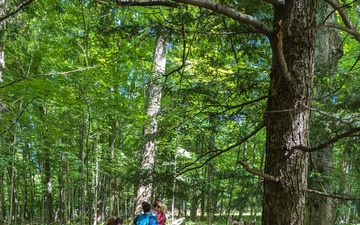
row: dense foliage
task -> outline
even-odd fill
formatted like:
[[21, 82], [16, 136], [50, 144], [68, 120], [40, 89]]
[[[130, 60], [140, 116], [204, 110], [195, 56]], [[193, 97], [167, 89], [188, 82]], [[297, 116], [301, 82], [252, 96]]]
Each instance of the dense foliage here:
[[[104, 221], [110, 216], [117, 215], [130, 220], [133, 216], [136, 188], [143, 174], [139, 167], [141, 157], [142, 131], [146, 120], [145, 107], [146, 90], [151, 74], [154, 47], [157, 31], [169, 35], [168, 55], [157, 141], [153, 197], [162, 196], [171, 212], [173, 203], [175, 217], [185, 216], [194, 220], [205, 220], [207, 215], [214, 213], [220, 217], [240, 219], [243, 214], [250, 214], [245, 220], [256, 220], [256, 214], [261, 211], [263, 180], [245, 171], [238, 162], [245, 159], [252, 168], [262, 171], [264, 166], [265, 130], [261, 129], [255, 134], [263, 118], [268, 91], [271, 62], [269, 41], [249, 27], [204, 9], [188, 6], [168, 7], [122, 7], [111, 1], [50, 1], [36, 1], [6, 20], [6, 26], [1, 27], [0, 42], [4, 44], [5, 66], [0, 91], [0, 100], [7, 106], [0, 114], [0, 222], [11, 224], [21, 221], [34, 221], [45, 224], [50, 220], [65, 224], [76, 223], [87, 224]], [[342, 31], [344, 54], [335, 73], [331, 76], [323, 76], [320, 68], [314, 79], [316, 88], [312, 114], [311, 139], [314, 143], [328, 139], [358, 125], [360, 93], [357, 58], [358, 43]], [[335, 143], [333, 151], [333, 176], [320, 178], [331, 182], [335, 194], [359, 198], [359, 136], [354, 134]], [[360, 205], [358, 201], [347, 201], [334, 199], [336, 221], [359, 222]], [[251, 2], [240, 4], [225, 0], [220, 1], [272, 24], [270, 4]], [[349, 10], [354, 21], [358, 21], [358, 13]], [[9, 1], [9, 7], [19, 1]], [[190, 212], [199, 209], [195, 217]], [[354, 11], [358, 5], [350, 4]], [[308, 176], [318, 176], [315, 172]]]

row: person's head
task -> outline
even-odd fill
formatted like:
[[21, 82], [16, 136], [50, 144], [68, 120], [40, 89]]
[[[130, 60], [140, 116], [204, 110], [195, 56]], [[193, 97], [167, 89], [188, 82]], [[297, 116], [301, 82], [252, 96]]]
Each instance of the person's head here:
[[152, 204], [154, 205], [152, 205], [154, 210], [161, 210], [161, 208], [159, 204], [155, 203]]
[[159, 197], [158, 196], [155, 200], [155, 203], [159, 204], [157, 203], [162, 203], [162, 199]]
[[142, 208], [144, 212], [145, 213], [149, 213], [151, 209], [151, 205], [147, 202], [142, 202]]
[[110, 217], [107, 221], [106, 225], [122, 225], [123, 223], [123, 219], [122, 219], [118, 217]]

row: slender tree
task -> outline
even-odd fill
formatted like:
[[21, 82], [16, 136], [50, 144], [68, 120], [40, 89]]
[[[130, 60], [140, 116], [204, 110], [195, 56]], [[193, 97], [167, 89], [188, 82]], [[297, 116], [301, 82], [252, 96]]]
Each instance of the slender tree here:
[[140, 166], [144, 173], [143, 179], [141, 180], [137, 190], [136, 205], [135, 213], [141, 212], [141, 202], [146, 201], [150, 202], [152, 191], [152, 187], [155, 158], [155, 147], [156, 136], [158, 128], [158, 115], [160, 111], [163, 82], [166, 64], [167, 42], [166, 38], [163, 34], [158, 34], [154, 50], [153, 59], [153, 72], [148, 83], [147, 88], [146, 104], [147, 114], [149, 118], [145, 124], [143, 133], [144, 137], [144, 142], [142, 150], [141, 166]]
[[[4, 50], [3, 36], [5, 27], [5, 21], [0, 21], [0, 82], [2, 82], [2, 78], [3, 70], [5, 65]], [[5, 0], [1, 0], [0, 3], [0, 16], [3, 16], [5, 13], [6, 4], [5, 6]]]

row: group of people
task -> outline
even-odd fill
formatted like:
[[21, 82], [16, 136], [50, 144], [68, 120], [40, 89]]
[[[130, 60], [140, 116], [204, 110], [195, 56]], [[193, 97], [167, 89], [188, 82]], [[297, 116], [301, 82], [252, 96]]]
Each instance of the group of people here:
[[[156, 198], [156, 199], [152, 206], [150, 203], [146, 202], [142, 202], [141, 206], [143, 211], [138, 215], [137, 215], [133, 221], [133, 225], [165, 225], [166, 220], [166, 216], [165, 214], [167, 210], [167, 209], [166, 205], [162, 202], [161, 198]], [[123, 225], [123, 221], [121, 218], [117, 217], [110, 217], [107, 221], [106, 225]]]

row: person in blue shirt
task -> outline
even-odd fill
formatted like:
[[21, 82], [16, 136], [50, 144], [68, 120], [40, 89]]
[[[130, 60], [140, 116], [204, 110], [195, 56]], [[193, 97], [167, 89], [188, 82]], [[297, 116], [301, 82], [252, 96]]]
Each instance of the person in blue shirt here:
[[151, 209], [151, 205], [147, 202], [143, 202], [142, 205], [143, 213], [140, 214], [136, 216], [134, 220], [133, 219], [133, 224], [138, 225], [158, 225], [157, 218], [150, 213]]

